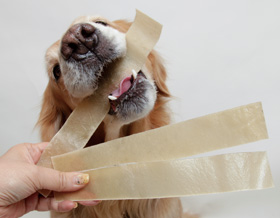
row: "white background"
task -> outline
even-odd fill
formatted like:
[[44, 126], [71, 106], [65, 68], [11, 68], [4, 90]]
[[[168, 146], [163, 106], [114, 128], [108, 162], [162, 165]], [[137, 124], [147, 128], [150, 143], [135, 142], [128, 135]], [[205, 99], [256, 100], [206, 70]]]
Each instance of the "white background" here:
[[[276, 188], [267, 190], [196, 196], [183, 198], [185, 209], [191, 212], [200, 214], [202, 218], [227, 218], [246, 217], [265, 218], [280, 218], [280, 173], [279, 148], [280, 136], [279, 132], [280, 112], [280, 0], [183, 0], [161, 1], [143, 0], [139, 1], [131, 0], [124, 1], [120, 0], [109, 1], [103, 0], [76, 1], [70, 0], [60, 1], [54, 0], [42, 1], [32, 0], [0, 1], [0, 71], [1, 75], [0, 84], [0, 154], [4, 153], [9, 147], [22, 142], [39, 142], [38, 131], [34, 128], [39, 112], [42, 95], [47, 82], [47, 78], [44, 67], [44, 53], [48, 46], [60, 37], [75, 17], [82, 15], [102, 15], [112, 20], [123, 18], [134, 19], [135, 9], [139, 9], [163, 24], [164, 28], [159, 42], [156, 47], [164, 57], [169, 74], [168, 84], [172, 94], [176, 97], [171, 103], [176, 122], [258, 101], [262, 101], [267, 123], [270, 139], [222, 151], [212, 152], [214, 154], [236, 151], [248, 151], [267, 150]], [[48, 217], [48, 213], [33, 212], [23, 217]]]

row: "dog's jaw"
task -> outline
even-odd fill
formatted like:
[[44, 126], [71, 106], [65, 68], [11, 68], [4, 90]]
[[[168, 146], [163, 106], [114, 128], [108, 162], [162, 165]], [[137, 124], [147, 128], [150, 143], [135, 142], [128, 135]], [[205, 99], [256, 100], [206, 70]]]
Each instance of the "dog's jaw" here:
[[105, 136], [105, 141], [113, 140], [120, 137], [120, 132], [123, 125], [129, 124], [133, 122], [141, 119], [147, 116], [154, 107], [157, 98], [157, 94], [156, 87], [153, 81], [147, 78], [141, 70], [134, 79], [135, 80], [131, 79], [131, 84], [129, 89], [116, 98], [113, 94], [111, 95], [114, 100], [110, 100], [111, 108], [109, 113], [104, 120]]
[[109, 114], [116, 116], [116, 118], [125, 124], [127, 124], [147, 116], [149, 112], [153, 109], [156, 99], [156, 88], [153, 81], [149, 80], [141, 70], [140, 72], [136, 74], [131, 76], [131, 79], [128, 77], [123, 80], [130, 80], [126, 81], [125, 90], [123, 93], [120, 89], [114, 92], [109, 96], [111, 105], [111, 108]]

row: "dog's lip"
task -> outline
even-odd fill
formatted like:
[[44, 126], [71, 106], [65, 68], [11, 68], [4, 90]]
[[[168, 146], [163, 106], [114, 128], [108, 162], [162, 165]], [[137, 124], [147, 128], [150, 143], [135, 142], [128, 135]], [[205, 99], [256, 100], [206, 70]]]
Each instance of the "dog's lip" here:
[[[109, 101], [111, 106], [109, 114], [113, 115], [114, 114], [116, 113], [116, 108], [118, 104], [120, 104], [121, 101], [126, 98], [126, 97], [132, 89], [136, 89], [134, 88], [144, 79], [148, 79], [142, 71], [139, 71], [136, 77], [132, 75], [130, 77], [126, 77], [121, 81], [120, 86], [118, 91], [116, 90], [112, 92], [109, 96]], [[128, 84], [128, 79], [131, 84], [129, 88], [128, 87], [122, 87], [123, 84], [127, 82]], [[114, 98], [110, 98], [111, 95]], [[124, 90], [122, 89], [124, 88]]]
[[72, 56], [68, 59], [74, 58], [72, 57], [76, 57], [74, 59], [77, 61], [81, 61], [89, 59], [94, 57], [98, 58], [98, 56], [94, 53], [91, 51], [86, 52], [88, 53], [82, 54], [72, 54]]

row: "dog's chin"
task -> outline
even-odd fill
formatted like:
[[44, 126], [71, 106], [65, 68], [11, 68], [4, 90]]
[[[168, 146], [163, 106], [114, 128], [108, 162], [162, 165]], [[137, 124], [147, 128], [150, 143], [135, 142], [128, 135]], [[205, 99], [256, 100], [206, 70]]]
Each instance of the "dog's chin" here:
[[141, 119], [147, 116], [153, 108], [155, 103], [156, 97], [155, 98], [156, 92], [152, 90], [146, 90], [143, 96], [138, 97], [129, 99], [131, 97], [127, 97], [128, 99], [121, 101], [113, 113], [111, 111], [113, 110], [111, 106], [111, 108], [109, 114], [110, 116], [114, 116], [116, 120], [123, 124], [128, 124], [140, 119]]
[[100, 81], [100, 79], [106, 75], [106, 69], [110, 64], [123, 56], [126, 52], [123, 52], [117, 55], [115, 54], [109, 55], [105, 58], [103, 57], [102, 59], [98, 56], [94, 54], [90, 54], [85, 58], [78, 61], [72, 57], [66, 61], [61, 58], [60, 65], [63, 76], [65, 86], [70, 95], [76, 98], [82, 99], [91, 95], [98, 89], [98, 85]]
[[65, 87], [70, 95], [75, 98], [82, 99], [93, 94], [97, 89], [98, 87], [98, 82], [100, 77], [101, 77], [103, 66], [101, 65], [94, 65], [93, 67], [79, 63], [69, 62], [68, 63], [62, 64], [61, 65], [62, 72], [67, 72], [63, 75], [64, 83]]

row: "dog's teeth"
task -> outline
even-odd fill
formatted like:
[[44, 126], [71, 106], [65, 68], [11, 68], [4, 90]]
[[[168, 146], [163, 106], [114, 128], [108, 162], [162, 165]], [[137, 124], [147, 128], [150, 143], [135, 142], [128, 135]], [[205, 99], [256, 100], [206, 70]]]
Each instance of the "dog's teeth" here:
[[118, 99], [116, 98], [118, 97], [112, 96], [114, 95], [109, 95], [108, 98], [113, 101]]
[[138, 78], [137, 77], [137, 74], [135, 70], [133, 68], [132, 70], [132, 74], [134, 79]]

